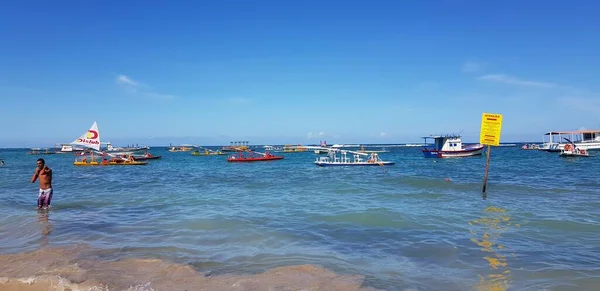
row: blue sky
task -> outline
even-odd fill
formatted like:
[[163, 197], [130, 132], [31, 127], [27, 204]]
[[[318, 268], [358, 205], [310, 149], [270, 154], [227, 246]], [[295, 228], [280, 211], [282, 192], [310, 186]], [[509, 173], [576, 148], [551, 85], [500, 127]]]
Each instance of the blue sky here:
[[393, 143], [421, 141], [421, 135], [461, 131], [467, 141], [477, 141], [482, 112], [504, 114], [502, 141], [540, 140], [543, 133], [550, 130], [600, 129], [600, 84], [600, 3], [593, 1], [318, 1], [25, 1], [3, 2], [0, 11], [0, 126], [0, 146], [41, 146], [73, 141], [97, 121], [103, 140], [115, 143], [135, 143], [157, 145], [172, 143], [227, 144], [232, 140], [248, 140], [253, 143], [316, 143], [324, 139], [331, 143]]

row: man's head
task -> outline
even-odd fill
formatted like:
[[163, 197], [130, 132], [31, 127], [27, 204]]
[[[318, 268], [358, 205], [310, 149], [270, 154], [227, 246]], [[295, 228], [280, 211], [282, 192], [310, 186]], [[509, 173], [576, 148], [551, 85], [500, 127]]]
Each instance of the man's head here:
[[38, 168], [42, 169], [44, 167], [45, 163], [44, 159], [40, 158], [37, 160], [37, 164]]

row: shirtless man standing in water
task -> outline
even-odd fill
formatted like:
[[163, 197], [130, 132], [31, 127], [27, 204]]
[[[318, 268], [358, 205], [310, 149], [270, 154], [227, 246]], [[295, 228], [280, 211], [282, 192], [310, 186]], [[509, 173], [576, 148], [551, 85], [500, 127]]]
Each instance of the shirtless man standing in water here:
[[31, 181], [32, 184], [39, 178], [40, 187], [37, 205], [38, 209], [47, 209], [50, 205], [51, 200], [53, 192], [51, 183], [52, 181], [52, 170], [45, 165], [45, 160], [41, 158], [37, 160], [37, 167]]

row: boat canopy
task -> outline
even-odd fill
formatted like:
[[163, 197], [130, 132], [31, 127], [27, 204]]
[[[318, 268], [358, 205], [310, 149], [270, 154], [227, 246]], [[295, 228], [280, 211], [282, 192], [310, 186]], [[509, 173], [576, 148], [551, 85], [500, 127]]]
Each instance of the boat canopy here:
[[576, 131], [553, 131], [545, 133], [544, 135], [553, 135], [574, 134], [587, 134], [600, 133], [600, 130], [578, 130]]

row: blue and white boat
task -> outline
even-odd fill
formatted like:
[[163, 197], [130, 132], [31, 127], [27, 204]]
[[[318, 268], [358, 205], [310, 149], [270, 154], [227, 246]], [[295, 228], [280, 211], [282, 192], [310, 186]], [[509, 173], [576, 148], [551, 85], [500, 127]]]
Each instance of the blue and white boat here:
[[[318, 166], [324, 167], [337, 166], [382, 166], [393, 165], [396, 163], [389, 161], [383, 161], [377, 153], [372, 153], [368, 154], [360, 152], [346, 150], [332, 149], [324, 149], [328, 151], [328, 155], [324, 157], [324, 156], [317, 157], [316, 161], [314, 163]], [[352, 155], [351, 159], [348, 154]]]
[[425, 139], [425, 143], [427, 143], [427, 139], [430, 138], [434, 140], [433, 146], [429, 147], [424, 147], [422, 151], [426, 158], [440, 158], [463, 157], [481, 155], [483, 151], [483, 145], [479, 144], [467, 145], [462, 145], [461, 135], [440, 135], [436, 136], [422, 137]]

